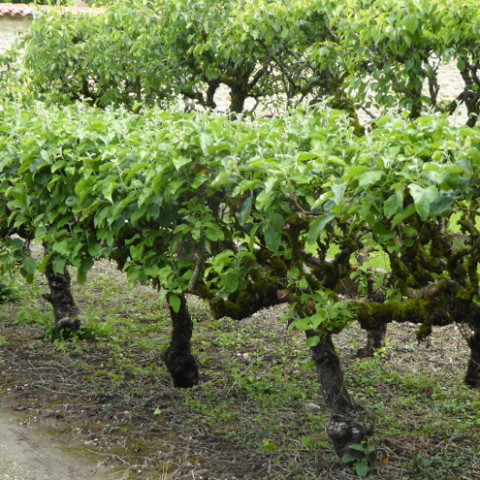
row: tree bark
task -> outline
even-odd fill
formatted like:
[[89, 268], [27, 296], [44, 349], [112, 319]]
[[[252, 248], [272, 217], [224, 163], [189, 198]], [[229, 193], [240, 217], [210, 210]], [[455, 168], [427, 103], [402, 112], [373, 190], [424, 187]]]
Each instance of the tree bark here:
[[331, 335], [322, 335], [318, 332], [308, 331], [306, 336], [311, 337], [320, 336], [320, 342], [315, 346], [311, 347], [311, 355], [316, 367], [325, 401], [331, 412], [327, 431], [336, 453], [340, 457], [348, 453], [359, 458], [363, 456], [362, 452], [349, 448], [350, 445], [362, 442], [372, 431], [372, 425], [366, 422], [368, 417], [364, 409], [353, 400], [346, 388], [340, 362], [335, 350]]
[[191, 388], [199, 383], [199, 367], [196, 357], [192, 354], [191, 339], [193, 332], [193, 323], [188, 308], [185, 296], [181, 294], [180, 299], [180, 309], [176, 312], [170, 305], [169, 307], [172, 323], [172, 332], [170, 344], [167, 349], [163, 352], [162, 357], [172, 378], [175, 387], [180, 388]]
[[372, 330], [367, 331], [367, 340], [365, 346], [361, 348], [357, 351], [357, 356], [361, 358], [373, 357], [374, 353], [379, 349], [385, 346], [385, 338], [387, 329], [387, 325], [381, 325], [378, 329]]
[[480, 329], [476, 328], [473, 333], [468, 342], [470, 349], [470, 356], [467, 368], [467, 371], [465, 379], [465, 383], [473, 388], [480, 389]]
[[245, 101], [248, 95], [248, 89], [240, 85], [241, 86], [232, 85], [231, 88], [231, 92], [230, 111], [234, 113], [243, 113]]
[[206, 94], [206, 105], [208, 108], [215, 109], [217, 105], [216, 104], [214, 100], [214, 96], [217, 90], [220, 85], [220, 82], [216, 80], [217, 81], [212, 81], [208, 83], [208, 86]]
[[[373, 357], [374, 353], [381, 348], [385, 346], [385, 339], [388, 325], [384, 324], [375, 329], [367, 331], [367, 338], [366, 345], [357, 351], [357, 357], [362, 358]], [[374, 277], [373, 274], [369, 274], [367, 279], [368, 297], [368, 301], [380, 303], [384, 303], [386, 299], [383, 289], [375, 289]]]
[[53, 264], [56, 255], [52, 255], [48, 260], [45, 272], [50, 291], [49, 295], [44, 293], [43, 298], [52, 305], [55, 319], [55, 331], [73, 332], [78, 330], [80, 326], [80, 321], [78, 317], [78, 309], [75, 303], [71, 290], [71, 276], [65, 266], [63, 273], [59, 274], [54, 271]]

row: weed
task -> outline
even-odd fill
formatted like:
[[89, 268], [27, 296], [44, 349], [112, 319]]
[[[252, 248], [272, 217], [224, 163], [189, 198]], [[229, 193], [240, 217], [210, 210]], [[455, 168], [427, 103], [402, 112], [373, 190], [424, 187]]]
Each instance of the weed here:
[[342, 462], [352, 468], [359, 477], [364, 478], [375, 470], [369, 466], [369, 462], [376, 449], [376, 447], [365, 441], [363, 442], [349, 445], [350, 453], [346, 453], [342, 458]]
[[0, 283], [0, 303], [15, 301], [19, 298], [19, 290], [17, 282], [9, 281], [11, 282], [4, 282]]
[[79, 330], [74, 333], [74, 336], [80, 339], [85, 340], [96, 340], [102, 338], [106, 338], [110, 339], [113, 335], [113, 330], [112, 325], [107, 322], [102, 321], [100, 317], [90, 317], [87, 321], [85, 316], [80, 316], [81, 324]]

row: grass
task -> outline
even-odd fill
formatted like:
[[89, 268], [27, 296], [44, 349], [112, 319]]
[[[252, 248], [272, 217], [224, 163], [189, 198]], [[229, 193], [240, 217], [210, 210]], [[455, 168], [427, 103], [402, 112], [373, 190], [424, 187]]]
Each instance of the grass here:
[[[52, 342], [40, 337], [52, 324], [50, 306], [40, 298], [46, 287], [41, 277], [34, 285], [17, 286], [17, 300], [0, 305], [0, 367], [4, 373], [0, 387], [5, 400], [22, 401], [32, 422], [45, 424], [69, 437], [87, 451], [101, 452], [102, 457], [121, 466], [124, 477], [134, 480], [153, 479], [302, 479], [349, 480], [356, 476], [336, 459], [325, 432], [328, 416], [320, 396], [316, 374], [302, 338], [288, 332], [280, 320], [282, 312], [278, 308], [262, 311], [243, 321], [211, 319], [204, 304], [194, 297], [189, 300], [195, 321], [194, 346], [202, 371], [202, 384], [190, 390], [175, 390], [159, 356], [169, 337], [168, 315], [155, 290], [142, 286], [129, 286], [109, 263], [97, 264], [86, 284], [73, 289], [82, 313], [82, 333], [72, 340]], [[371, 479], [436, 480], [480, 478], [480, 454], [477, 447], [480, 436], [480, 392], [468, 389], [462, 382], [468, 353], [460, 331], [454, 326], [436, 329], [430, 343], [416, 344], [413, 325], [392, 325], [388, 334], [389, 344], [372, 359], [358, 360], [354, 354], [365, 338], [355, 326], [335, 338], [345, 368], [346, 380], [352, 393], [376, 415], [376, 426], [370, 444], [376, 447], [375, 469]]]

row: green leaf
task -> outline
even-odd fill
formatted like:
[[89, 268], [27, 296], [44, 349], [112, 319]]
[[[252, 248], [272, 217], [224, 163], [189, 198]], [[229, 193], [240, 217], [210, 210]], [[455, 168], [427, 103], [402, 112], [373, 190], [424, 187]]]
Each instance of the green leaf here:
[[446, 196], [440, 196], [430, 204], [430, 214], [432, 217], [435, 216], [440, 215], [450, 210], [455, 200], [454, 198]]
[[336, 216], [336, 214], [328, 214], [319, 217], [314, 220], [311, 224], [307, 236], [307, 245], [311, 245], [315, 244], [319, 236], [324, 229], [327, 224], [333, 220]]
[[221, 272], [224, 268], [225, 267], [231, 264], [233, 259], [235, 255], [233, 251], [229, 249], [227, 249], [218, 254], [214, 257], [213, 257], [211, 261], [214, 267], [217, 272]]
[[274, 198], [274, 189], [277, 179], [275, 176], [271, 176], [265, 181], [264, 186], [264, 190], [259, 193], [256, 199], [256, 203], [258, 210], [262, 210], [268, 207], [272, 202]]
[[253, 196], [249, 196], [242, 204], [238, 217], [240, 226], [243, 226], [248, 218], [251, 212], [253, 201]]
[[311, 348], [316, 346], [320, 343], [321, 339], [320, 336], [312, 336], [314, 337], [310, 337], [306, 340], [306, 344], [308, 348]]
[[344, 464], [348, 464], [353, 463], [358, 461], [358, 458], [355, 456], [351, 454], [347, 453], [342, 456], [342, 461]]
[[297, 161], [301, 162], [305, 162], [313, 159], [318, 157], [318, 154], [314, 152], [301, 152], [297, 154], [296, 159]]
[[392, 225], [391, 223], [392, 228], [394, 228], [408, 218], [415, 213], [416, 209], [415, 210], [415, 205], [411, 204], [400, 213], [396, 215], [395, 216], [392, 220]]
[[117, 186], [117, 183], [113, 181], [110, 181], [103, 190], [104, 197], [108, 200], [113, 203], [112, 195], [114, 191]]
[[315, 445], [315, 441], [312, 437], [306, 436], [302, 436], [300, 440], [303, 447], [305, 448], [309, 448]]
[[52, 263], [53, 269], [56, 274], [63, 274], [64, 272], [65, 267], [66, 263], [66, 258], [56, 256]]
[[355, 165], [357, 166], [352, 166], [350, 167], [345, 171], [344, 178], [348, 179], [353, 178], [358, 178], [361, 174], [370, 169], [366, 166], [362, 165]]
[[354, 467], [356, 473], [359, 477], [363, 478], [367, 477], [370, 472], [370, 468], [366, 462], [357, 462]]
[[384, 209], [384, 214], [386, 218], [390, 218], [401, 210], [403, 206], [403, 202], [399, 199], [396, 193], [392, 195], [385, 201], [383, 211]]
[[94, 263], [93, 259], [90, 257], [84, 257], [86, 258], [82, 258], [80, 265], [78, 268], [77, 273], [77, 280], [79, 284], [84, 284], [86, 280], [86, 275], [89, 270], [93, 267]]
[[359, 176], [359, 186], [362, 187], [367, 187], [379, 181], [383, 175], [383, 172], [379, 170], [373, 170], [365, 172]]
[[208, 240], [212, 241], [213, 242], [220, 241], [224, 239], [224, 234], [220, 227], [214, 224], [211, 224], [210, 228], [205, 229], [205, 234]]
[[190, 158], [185, 157], [181, 156], [183, 157], [177, 157], [172, 159], [172, 162], [176, 170], [180, 170], [181, 167], [191, 162], [193, 160]]
[[143, 254], [144, 246], [141, 242], [140, 244], [130, 246], [130, 253], [132, 260], [137, 261], [141, 260]]
[[22, 274], [25, 278], [28, 283], [32, 283], [34, 279], [34, 275], [37, 268], [37, 262], [34, 258], [30, 257], [26, 257], [23, 261], [22, 263], [21, 272]]
[[234, 292], [239, 288], [240, 280], [242, 275], [239, 270], [230, 269], [222, 275], [221, 280], [221, 284], [224, 289], [230, 293]]
[[332, 186], [332, 190], [334, 194], [333, 199], [333, 200], [336, 205], [339, 205], [343, 200], [344, 195], [347, 184], [346, 183], [342, 183], [340, 184], [335, 184]]
[[83, 270], [79, 269], [77, 271], [77, 280], [78, 284], [82, 285], [85, 284], [87, 276], [86, 275], [87, 272]]
[[282, 229], [285, 223], [283, 216], [278, 213], [274, 213], [267, 219], [265, 231], [265, 237], [266, 245], [268, 249], [274, 252], [278, 251], [282, 238]]
[[360, 443], [353, 443], [355, 444], [351, 444], [347, 447], [350, 449], [355, 450], [360, 452], [364, 452], [365, 450], [365, 446]]
[[144, 205], [140, 207], [136, 209], [135, 209], [131, 217], [131, 221], [133, 225], [136, 225], [138, 222], [138, 220], [143, 219], [144, 215], [145, 216], [147, 209], [145, 205]]
[[158, 270], [158, 277], [159, 281], [162, 286], [167, 286], [170, 281], [171, 281], [174, 274], [173, 270], [172, 270], [171, 266], [168, 265]]
[[178, 313], [180, 310], [181, 304], [181, 300], [179, 296], [175, 295], [170, 293], [168, 296], [168, 302], [170, 306], [175, 313]]
[[414, 200], [415, 208], [422, 221], [424, 221], [429, 217], [431, 209], [431, 205], [438, 199], [438, 191], [436, 187], [432, 186], [426, 187], [422, 187], [416, 184], [410, 184], [409, 187], [410, 192]]
[[419, 23], [418, 18], [414, 15], [408, 15], [404, 20], [403, 24], [407, 30], [411, 33], [414, 33], [418, 27]]

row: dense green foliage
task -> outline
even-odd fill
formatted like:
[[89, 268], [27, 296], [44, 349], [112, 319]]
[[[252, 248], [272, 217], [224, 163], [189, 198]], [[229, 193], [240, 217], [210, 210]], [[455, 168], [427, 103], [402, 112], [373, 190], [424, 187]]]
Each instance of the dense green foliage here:
[[[374, 116], [391, 107], [407, 110], [413, 119], [428, 109], [453, 113], [460, 102], [467, 106], [470, 125], [475, 124], [479, 109], [478, 52], [478, 35], [480, 20], [476, 2], [418, 1], [409, 0], [376, 2], [361, 0], [338, 2], [310, 0], [263, 2], [238, 0], [206, 1], [184, 0], [173, 2], [160, 0], [146, 5], [118, 4], [102, 13], [91, 15], [43, 15], [34, 22], [24, 44], [26, 73], [31, 91], [37, 96], [59, 102], [85, 98], [99, 106], [122, 104], [137, 109], [140, 102], [168, 105], [179, 101], [215, 108], [215, 93], [221, 84], [228, 86], [231, 98], [230, 109], [235, 112], [243, 111], [247, 97], [255, 99], [265, 110], [277, 102], [294, 104], [306, 97], [311, 100], [326, 99], [335, 107], [345, 109], [353, 115], [356, 109], [369, 109]], [[439, 65], [454, 61], [465, 85], [456, 99], [442, 100], [439, 96]]]
[[[83, 106], [56, 108], [38, 104], [30, 111], [18, 113], [15, 105], [6, 105], [2, 117], [2, 223], [9, 232], [29, 232], [38, 242], [46, 242], [59, 255], [54, 262], [60, 272], [66, 262], [76, 266], [82, 279], [97, 258], [114, 258], [132, 280], [153, 281], [172, 293], [195, 292], [210, 300], [217, 313], [241, 317], [251, 313], [244, 303], [251, 288], [257, 292], [259, 304], [276, 303], [277, 290], [288, 290], [288, 300], [302, 318], [295, 323], [298, 328], [336, 332], [357, 315], [369, 329], [381, 321], [413, 320], [406, 309], [403, 313], [393, 309], [397, 301], [407, 309], [405, 298], [415, 296], [413, 292], [434, 283], [449, 294], [447, 303], [414, 298], [417, 320], [429, 325], [461, 321], [478, 328], [477, 294], [478, 286], [477, 266], [479, 242], [477, 227], [478, 170], [480, 137], [476, 130], [450, 127], [447, 120], [439, 117], [423, 118], [413, 123], [402, 119], [385, 119], [371, 132], [359, 138], [343, 114], [321, 108], [276, 119], [233, 121], [217, 116], [173, 114], [151, 109], [140, 116], [123, 110], [100, 110]], [[393, 291], [387, 312], [370, 310], [366, 313], [354, 302], [339, 302], [331, 292], [339, 278], [364, 267], [356, 264], [355, 256], [366, 249], [384, 253], [390, 261]]]
[[4, 3], [23, 4], [35, 4], [62, 5], [70, 5], [72, 2], [69, 0], [47, 0], [39, 2], [38, 0], [1, 0], [0, 4]]

